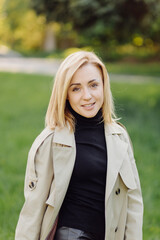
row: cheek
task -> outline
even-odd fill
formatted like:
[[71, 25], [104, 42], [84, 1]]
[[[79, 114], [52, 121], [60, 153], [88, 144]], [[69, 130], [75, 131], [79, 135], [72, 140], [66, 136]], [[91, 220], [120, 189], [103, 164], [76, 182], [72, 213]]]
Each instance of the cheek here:
[[104, 97], [104, 92], [102, 87], [97, 93], [97, 98], [99, 98], [99, 100], [103, 101]]
[[69, 94], [68, 97], [68, 99], [71, 105], [73, 105], [77, 103], [78, 101], [77, 96], [76, 96], [73, 94]]
[[101, 105], [104, 103], [104, 93], [103, 90], [99, 96], [99, 101]]
[[100, 103], [103, 104], [104, 100], [104, 96], [102, 94], [100, 98]]

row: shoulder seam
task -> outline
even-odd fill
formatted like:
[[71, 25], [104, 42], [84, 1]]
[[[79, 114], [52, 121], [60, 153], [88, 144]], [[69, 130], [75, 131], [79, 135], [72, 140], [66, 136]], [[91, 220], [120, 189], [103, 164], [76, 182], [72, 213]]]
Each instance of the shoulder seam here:
[[118, 122], [116, 123], [121, 126], [126, 132], [126, 134], [128, 137], [132, 150], [133, 152], [133, 144], [130, 137], [126, 128], [122, 123]]
[[117, 122], [117, 124], [121, 126], [123, 129], [127, 131], [126, 127], [120, 122]]

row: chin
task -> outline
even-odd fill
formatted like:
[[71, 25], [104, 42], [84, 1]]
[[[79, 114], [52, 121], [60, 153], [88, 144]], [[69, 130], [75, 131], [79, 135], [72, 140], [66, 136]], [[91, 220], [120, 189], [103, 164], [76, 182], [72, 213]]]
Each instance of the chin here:
[[91, 118], [95, 116], [97, 113], [98, 112], [94, 113], [86, 113], [81, 116], [83, 116], [87, 118]]

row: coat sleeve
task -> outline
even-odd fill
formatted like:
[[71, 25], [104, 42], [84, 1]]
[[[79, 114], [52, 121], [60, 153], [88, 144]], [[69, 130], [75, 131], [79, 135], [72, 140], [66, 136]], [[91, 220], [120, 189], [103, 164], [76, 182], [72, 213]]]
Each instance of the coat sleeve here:
[[46, 207], [45, 203], [49, 193], [51, 184], [53, 180], [53, 176], [52, 145], [52, 141], [53, 135], [51, 134], [44, 139], [44, 142], [42, 139], [45, 137], [43, 132], [43, 136], [39, 136], [33, 144], [29, 153], [26, 171], [24, 191], [25, 201], [19, 217], [18, 223], [16, 229], [15, 240], [38, 240], [40, 235], [41, 225], [43, 217]]
[[125, 130], [124, 136], [125, 134], [125, 140], [128, 142], [129, 146], [128, 152], [131, 162], [132, 168], [134, 175], [137, 188], [132, 190], [128, 190], [128, 199], [127, 214], [127, 218], [126, 223], [124, 240], [142, 240], [142, 236], [143, 218], [143, 204], [142, 195], [139, 177], [135, 161], [134, 157], [132, 144], [129, 136], [127, 132]]

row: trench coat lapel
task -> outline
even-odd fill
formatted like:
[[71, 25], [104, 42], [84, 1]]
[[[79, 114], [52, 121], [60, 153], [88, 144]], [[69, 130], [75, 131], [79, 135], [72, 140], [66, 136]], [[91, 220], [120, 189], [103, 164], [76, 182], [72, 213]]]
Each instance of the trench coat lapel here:
[[[67, 190], [72, 173], [75, 161], [76, 155], [76, 151], [74, 133], [69, 131], [70, 130], [66, 127], [60, 130], [56, 129], [55, 131], [53, 143], [60, 147], [54, 147], [53, 153], [55, 176], [55, 189], [60, 193], [62, 192], [61, 189], [66, 189], [62, 197], [64, 197], [64, 195]], [[115, 124], [106, 124], [105, 127], [105, 135], [107, 147], [108, 164], [107, 169], [106, 190], [106, 194], [105, 199], [106, 197], [106, 203], [111, 193], [117, 178], [118, 174], [123, 162], [129, 144], [120, 139], [118, 135], [123, 134], [121, 129]], [[61, 198], [57, 199], [58, 200]]]
[[123, 134], [120, 129], [120, 128], [113, 124], [109, 124], [105, 126], [105, 133], [107, 148], [108, 164], [106, 184], [106, 194], [105, 198], [107, 203], [109, 197], [111, 193], [115, 183], [120, 169], [126, 153], [127, 152], [128, 144], [120, 139], [118, 135], [121, 134]]
[[62, 129], [55, 129], [55, 132], [53, 140], [53, 156], [54, 162], [53, 160], [54, 170], [54, 176], [55, 182], [54, 180], [55, 188], [54, 186], [55, 192], [53, 193], [55, 197], [54, 204], [58, 204], [57, 206], [62, 202], [64, 198], [69, 184], [73, 169], [75, 161], [76, 155], [76, 149], [75, 144], [74, 133], [69, 131], [70, 130], [66, 127]]
[[59, 144], [66, 146], [74, 147], [75, 146], [75, 142], [74, 133], [70, 131], [68, 127], [65, 127], [61, 129], [55, 128], [55, 130], [53, 142]]

